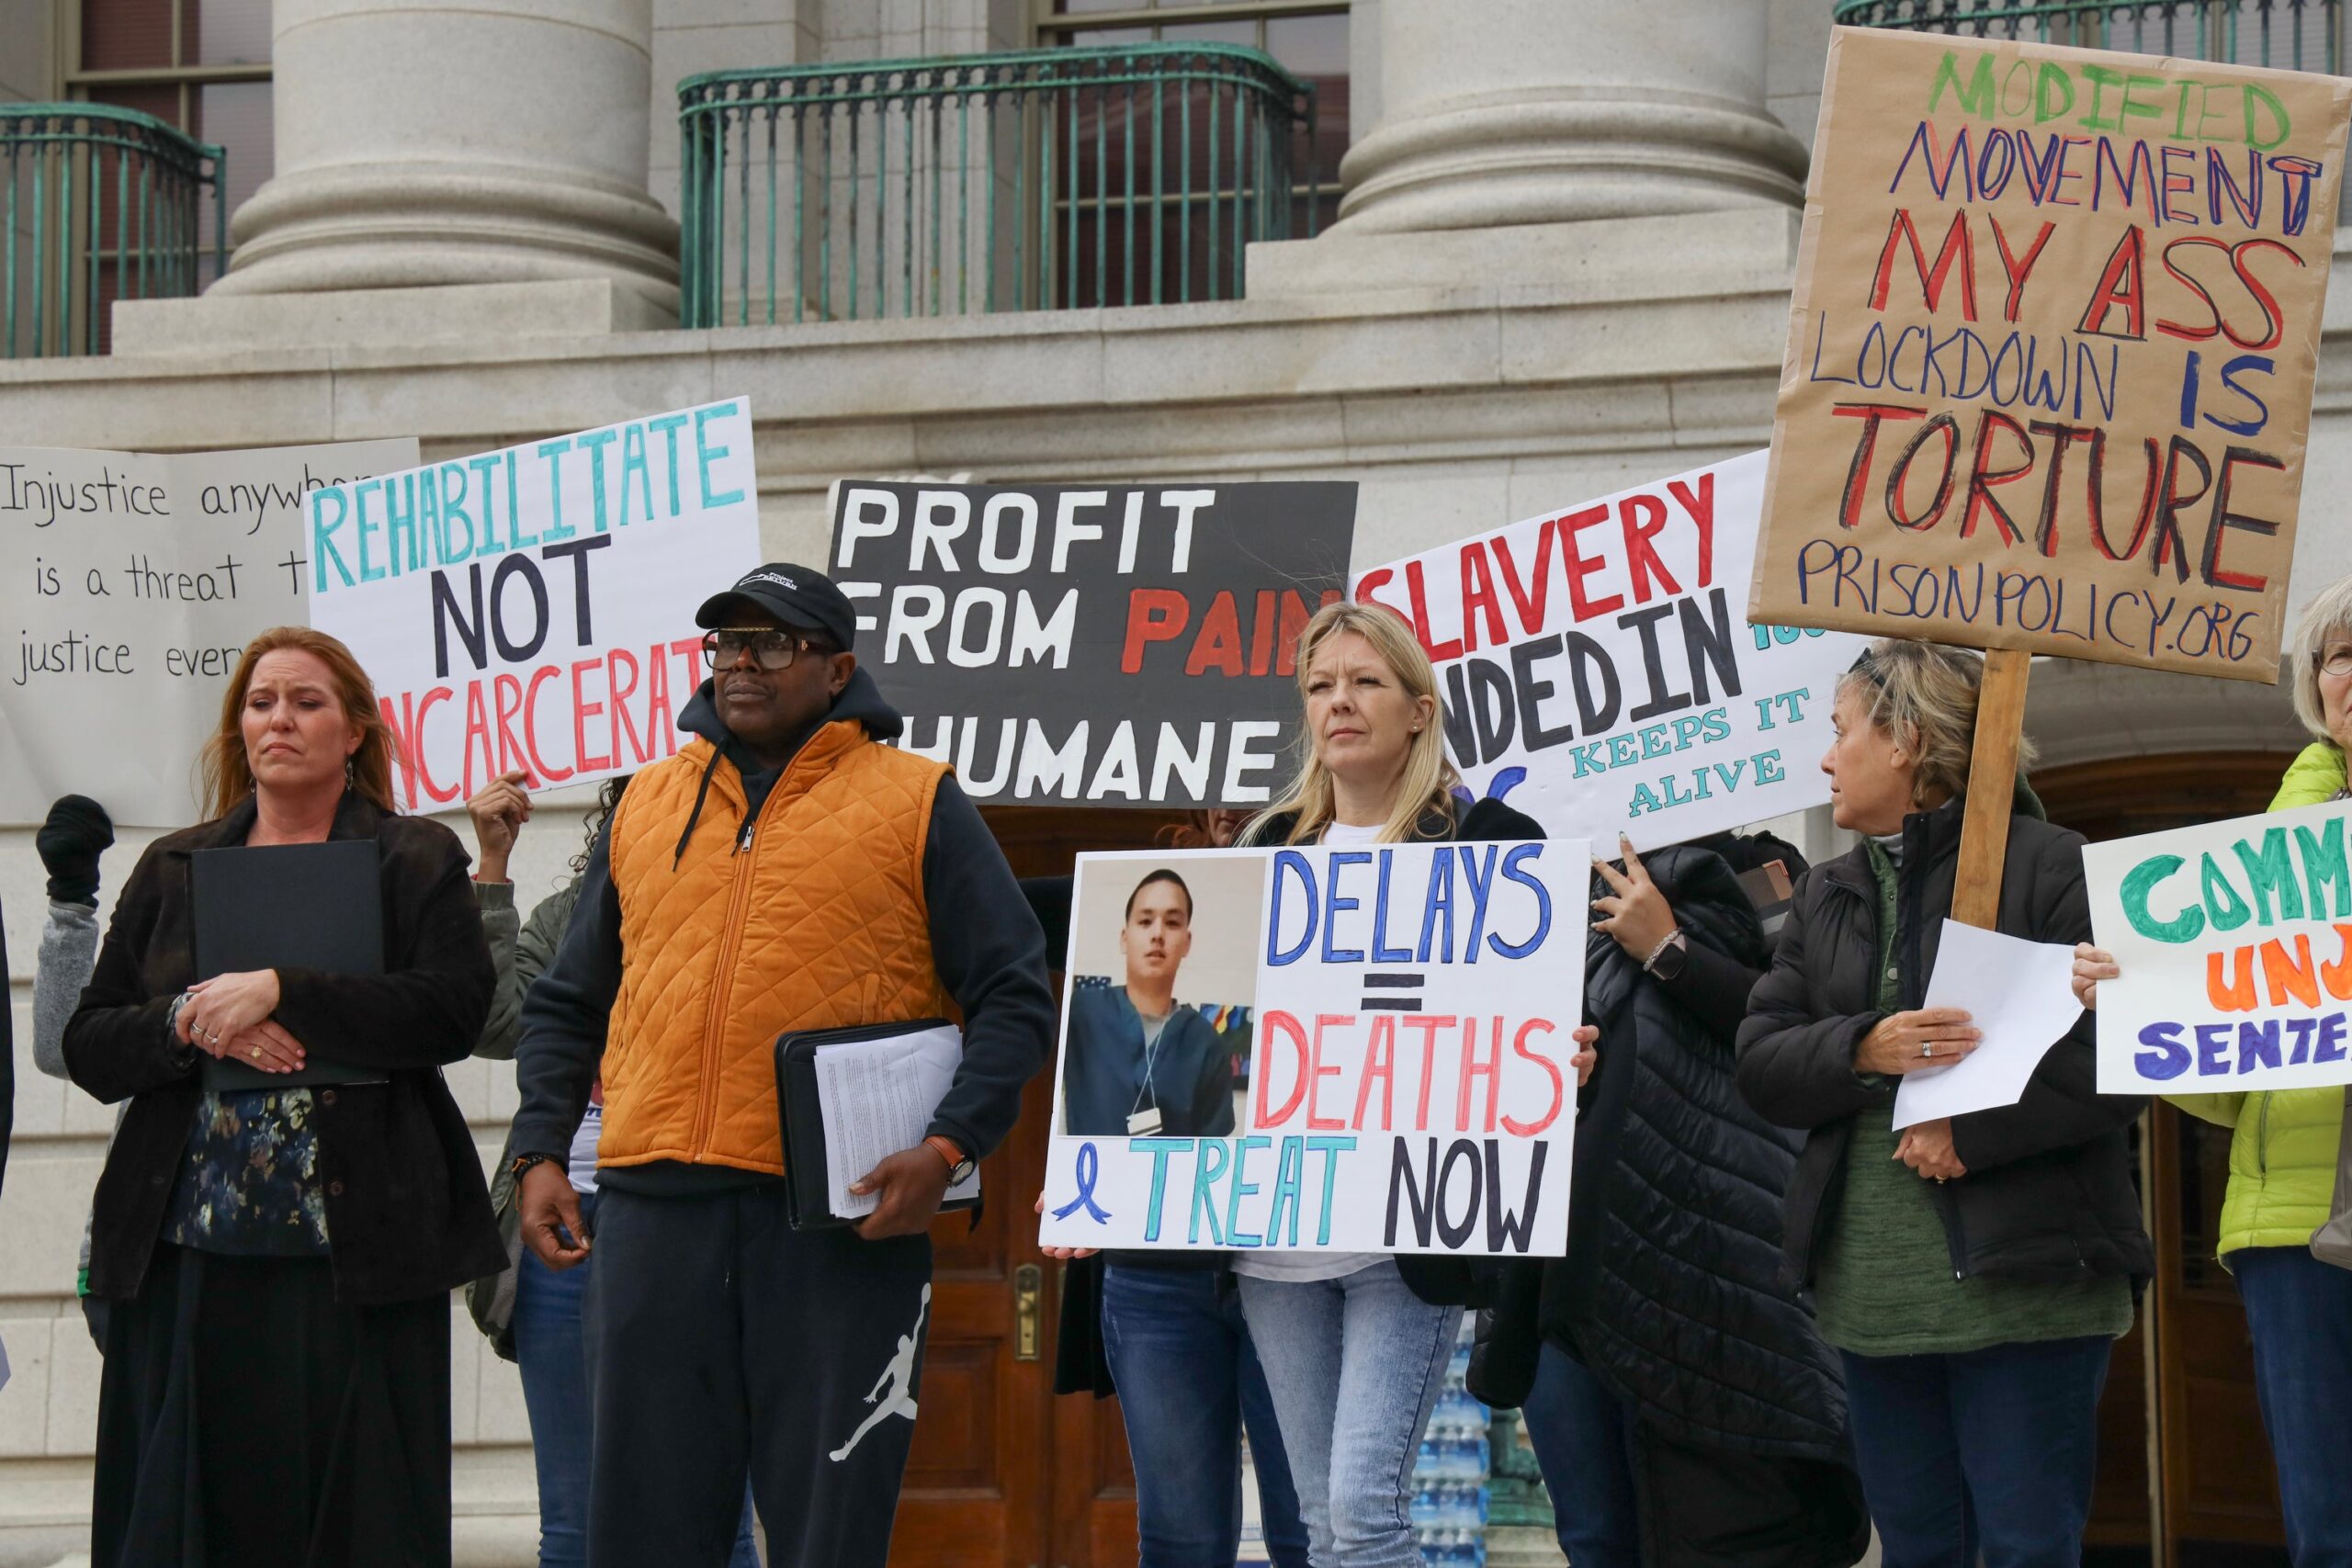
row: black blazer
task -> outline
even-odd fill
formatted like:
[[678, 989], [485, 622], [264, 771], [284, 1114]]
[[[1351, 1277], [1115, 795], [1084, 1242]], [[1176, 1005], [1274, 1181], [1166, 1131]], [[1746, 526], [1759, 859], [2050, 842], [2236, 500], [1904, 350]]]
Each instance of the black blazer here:
[[[1967, 1175], [1929, 1188], [1946, 1232], [1954, 1273], [1979, 1273], [2064, 1280], [2091, 1274], [2153, 1275], [2153, 1248], [2142, 1225], [2126, 1134], [2146, 1100], [2098, 1093], [2093, 1016], [2085, 1012], [2041, 1060], [2018, 1103], [1954, 1117], [1952, 1141]], [[1880, 1019], [1877, 956], [1882, 898], [1863, 845], [1813, 870], [1797, 889], [1771, 968], [1756, 987], [1738, 1039], [1738, 1086], [1750, 1105], [1769, 1122], [1807, 1134], [1789, 1190], [1783, 1252], [1794, 1283], [1810, 1288], [1815, 1245], [1839, 1190], [1855, 1114], [1894, 1087], [1868, 1081], [1853, 1070], [1856, 1047]], [[2091, 937], [2080, 835], [2044, 822], [2030, 794], [2019, 790], [2020, 807], [2011, 816], [1996, 924], [1999, 932], [2043, 942], [2076, 943]], [[1894, 953], [1901, 1009], [1919, 1008], [1953, 892], [1964, 802], [1960, 797], [1905, 820]]]
[[[330, 839], [374, 839], [379, 844], [386, 973], [360, 977], [282, 969], [277, 1021], [307, 1045], [349, 1065], [389, 1069], [388, 1083], [315, 1089], [320, 1159], [337, 1300], [359, 1305], [428, 1297], [502, 1269], [504, 1260], [474, 1141], [438, 1070], [469, 1055], [485, 1020], [496, 982], [461, 844], [448, 829], [425, 818], [386, 814], [354, 791], [341, 801]], [[243, 844], [258, 814], [251, 797], [223, 818], [171, 834], [150, 846], [124, 887], [89, 985], [64, 1034], [63, 1052], [72, 1080], [103, 1102], [130, 1100], [96, 1192], [90, 1290], [103, 1298], [131, 1299], [141, 1291], [200, 1098], [200, 1054], [180, 1045], [164, 1025], [171, 1000], [194, 980], [190, 857], [195, 850]]]
[[[1400, 1255], [1396, 1259], [1400, 1275], [1418, 1297], [1430, 1303], [1482, 1307], [1494, 1305], [1502, 1274], [1503, 1259], [1485, 1257], [1471, 1258], [1425, 1255]], [[1495, 798], [1482, 798], [1465, 806], [1450, 799], [1445, 809], [1425, 812], [1414, 835], [1418, 841], [1501, 841], [1543, 840], [1547, 836], [1534, 819]], [[1283, 844], [1296, 818], [1285, 814], [1266, 819], [1243, 847], [1270, 847]]]

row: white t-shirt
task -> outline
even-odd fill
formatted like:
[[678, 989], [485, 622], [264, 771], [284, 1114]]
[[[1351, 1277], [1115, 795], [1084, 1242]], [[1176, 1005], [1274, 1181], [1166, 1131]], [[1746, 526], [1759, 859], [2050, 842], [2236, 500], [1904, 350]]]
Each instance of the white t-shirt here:
[[[1235, 1273], [1270, 1280], [1306, 1282], [1340, 1279], [1389, 1259], [1389, 1254], [1239, 1250], [1232, 1255]], [[1373, 845], [1380, 840], [1380, 826], [1353, 826], [1334, 822], [1327, 825], [1320, 841], [1326, 845]]]
[[602, 1107], [600, 1102], [592, 1100], [576, 1132], [569, 1153], [568, 1168], [569, 1181], [576, 1192], [585, 1194], [596, 1191], [598, 1165], [597, 1147], [601, 1131]]

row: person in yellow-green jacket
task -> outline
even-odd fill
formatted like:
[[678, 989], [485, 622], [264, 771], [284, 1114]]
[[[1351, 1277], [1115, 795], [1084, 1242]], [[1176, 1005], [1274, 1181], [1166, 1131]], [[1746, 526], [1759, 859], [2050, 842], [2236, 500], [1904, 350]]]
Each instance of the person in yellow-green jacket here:
[[[2323, 1088], [2168, 1097], [2183, 1111], [2233, 1130], [2218, 1251], [2237, 1282], [2247, 1313], [2262, 1413], [2278, 1473], [2286, 1534], [2293, 1568], [2352, 1568], [2352, 1487], [2343, 1483], [2342, 1455], [2352, 1447], [2352, 1272], [2317, 1260], [2309, 1250], [2312, 1235], [2330, 1217], [2346, 1111], [2346, 1089]], [[2269, 810], [2278, 811], [2352, 797], [2346, 747], [2352, 742], [2352, 577], [2327, 587], [2306, 609], [2288, 658], [2297, 717], [2315, 739], [2289, 768]], [[2074, 987], [2086, 1007], [2095, 1007], [2098, 982], [2119, 974], [2110, 953], [2086, 945], [2077, 949]]]

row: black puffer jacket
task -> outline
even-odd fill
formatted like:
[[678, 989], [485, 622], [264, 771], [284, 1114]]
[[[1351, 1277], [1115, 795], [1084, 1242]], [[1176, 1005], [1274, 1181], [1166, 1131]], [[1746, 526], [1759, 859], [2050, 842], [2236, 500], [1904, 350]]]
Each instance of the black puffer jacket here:
[[[2019, 1103], [1953, 1118], [1954, 1149], [1968, 1174], [1932, 1188], [1955, 1271], [2054, 1280], [2120, 1273], [2142, 1282], [2153, 1274], [2153, 1256], [2132, 1181], [2125, 1132], [2146, 1102], [2097, 1092], [2093, 1021], [2087, 1012], [2044, 1055]], [[1739, 1037], [1738, 1085], [1751, 1105], [1771, 1122], [1810, 1131], [1789, 1191], [1785, 1252], [1793, 1280], [1810, 1288], [1814, 1249], [1840, 1191], [1854, 1116], [1894, 1088], [1867, 1081], [1853, 1070], [1857, 1046], [1881, 1018], [1877, 955], [1882, 898], [1863, 844], [1813, 871], [1798, 889], [1770, 971], [1755, 989]], [[2038, 942], [2072, 944], [2091, 937], [2080, 836], [2042, 821], [2038, 802], [2021, 786], [2010, 826], [1996, 923], [1999, 932]], [[1963, 803], [1960, 798], [1905, 819], [1894, 955], [1902, 1009], [1919, 1008], [1953, 892]]]
[[[1729, 1032], [1713, 1033], [1604, 931], [1589, 939], [1586, 1013], [1600, 1029], [1600, 1061], [1577, 1126], [1568, 1254], [1556, 1263], [1513, 1267], [1482, 1363], [1480, 1392], [1507, 1405], [1523, 1399], [1542, 1337], [1569, 1347], [1605, 1386], [1682, 1443], [1840, 1462], [1846, 1458], [1844, 1390], [1837, 1361], [1780, 1273], [1783, 1193], [1796, 1162], [1797, 1139], [1757, 1116], [1736, 1091]], [[1655, 852], [1645, 863], [1693, 946], [1752, 974], [1767, 962], [1766, 940], [1751, 904], [1721, 856], [1680, 846]]]

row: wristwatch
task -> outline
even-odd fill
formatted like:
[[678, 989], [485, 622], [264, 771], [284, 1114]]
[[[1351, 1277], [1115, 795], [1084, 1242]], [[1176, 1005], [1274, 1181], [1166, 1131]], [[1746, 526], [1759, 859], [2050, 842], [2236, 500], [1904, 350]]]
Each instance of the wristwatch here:
[[933, 1134], [923, 1140], [924, 1145], [939, 1155], [948, 1166], [948, 1182], [951, 1187], [967, 1180], [975, 1169], [975, 1161], [949, 1138]]
[[1687, 963], [1688, 950], [1688, 935], [1678, 927], [1657, 949], [1644, 966], [1645, 971], [1662, 981], [1672, 981], [1678, 977]]

